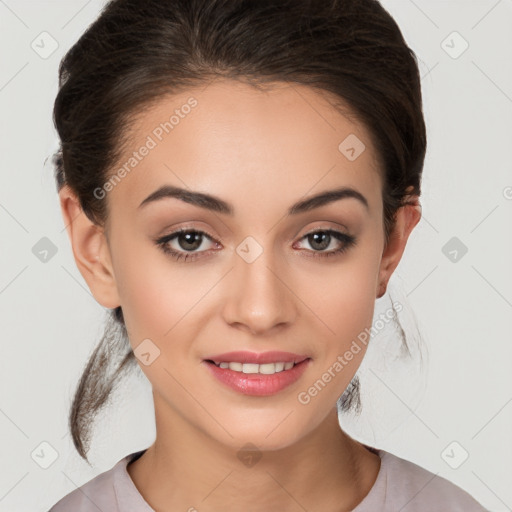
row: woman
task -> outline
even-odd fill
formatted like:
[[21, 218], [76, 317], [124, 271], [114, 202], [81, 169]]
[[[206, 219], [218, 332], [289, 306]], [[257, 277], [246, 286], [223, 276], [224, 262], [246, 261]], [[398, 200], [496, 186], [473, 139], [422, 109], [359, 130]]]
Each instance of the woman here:
[[129, 455], [58, 502], [51, 511], [216, 511], [253, 510], [412, 511], [443, 510], [471, 512], [485, 510], [469, 494], [448, 481], [386, 451], [359, 443], [339, 428], [338, 411], [359, 407], [357, 371], [368, 346], [361, 334], [371, 326], [376, 298], [382, 297], [421, 213], [419, 196], [426, 141], [417, 63], [393, 19], [376, 0], [148, 0], [113, 0], [63, 59], [54, 116], [62, 147], [56, 159], [56, 175], [62, 211], [78, 267], [97, 301], [111, 310], [120, 338], [108, 331], [87, 366], [77, 390], [70, 417], [73, 441], [85, 460], [91, 423], [126, 368], [138, 364], [152, 385], [157, 436], [150, 448]]

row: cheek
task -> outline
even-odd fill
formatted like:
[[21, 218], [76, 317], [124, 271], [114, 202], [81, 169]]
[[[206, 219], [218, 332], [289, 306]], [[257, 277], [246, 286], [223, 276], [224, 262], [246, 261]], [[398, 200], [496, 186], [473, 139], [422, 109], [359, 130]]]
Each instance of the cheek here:
[[323, 394], [325, 400], [329, 402], [339, 397], [355, 374], [363, 359], [369, 341], [368, 330], [372, 324], [375, 305], [379, 263], [378, 250], [369, 243], [366, 247], [361, 244], [359, 250], [355, 251], [333, 270], [323, 271], [322, 275], [314, 280], [316, 286], [308, 288], [315, 293], [310, 294], [308, 304], [316, 318], [315, 322], [323, 334], [318, 336], [315, 349], [319, 364], [316, 377], [323, 382], [330, 382], [327, 393]]
[[158, 363], [165, 364], [183, 357], [183, 352], [190, 350], [189, 343], [198, 336], [202, 323], [196, 320], [205, 315], [204, 309], [209, 303], [209, 294], [221, 275], [215, 271], [196, 270], [194, 263], [179, 265], [147, 242], [139, 244], [139, 249], [125, 252], [124, 257], [117, 262], [116, 275], [124, 316], [131, 345], [134, 350], [144, 339], [149, 339], [159, 348], [161, 358]]
[[181, 284], [179, 275], [159, 252], [149, 244], [147, 240], [134, 240], [133, 235], [120, 233], [116, 242], [116, 257], [114, 263], [116, 281], [124, 316], [132, 347], [136, 347], [144, 338], [154, 339], [158, 343], [163, 336], [176, 322], [181, 309], [183, 309]]
[[357, 252], [330, 271], [324, 271], [322, 276], [317, 276], [314, 280], [315, 286], [308, 285], [310, 301], [308, 302], [314, 314], [318, 316], [324, 323], [326, 327], [325, 332], [330, 334], [342, 342], [356, 335], [371, 323], [375, 306], [378, 271], [378, 259], [369, 252], [365, 255], [361, 252]]

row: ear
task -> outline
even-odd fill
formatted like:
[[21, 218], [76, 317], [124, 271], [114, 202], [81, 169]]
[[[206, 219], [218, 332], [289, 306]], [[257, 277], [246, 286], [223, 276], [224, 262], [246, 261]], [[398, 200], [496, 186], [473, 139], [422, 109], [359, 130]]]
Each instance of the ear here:
[[120, 305], [119, 297], [112, 265], [110, 250], [103, 228], [94, 223], [85, 215], [75, 194], [68, 186], [64, 185], [59, 193], [61, 211], [68, 235], [70, 239], [76, 264], [96, 300], [106, 308], [112, 309]]
[[421, 206], [419, 202], [419, 197], [415, 195], [411, 195], [406, 198], [407, 204], [397, 210], [395, 226], [390, 235], [389, 241], [383, 252], [381, 262], [379, 274], [379, 280], [377, 292], [378, 299], [383, 296], [386, 290], [389, 279], [400, 261], [410, 234], [421, 218]]

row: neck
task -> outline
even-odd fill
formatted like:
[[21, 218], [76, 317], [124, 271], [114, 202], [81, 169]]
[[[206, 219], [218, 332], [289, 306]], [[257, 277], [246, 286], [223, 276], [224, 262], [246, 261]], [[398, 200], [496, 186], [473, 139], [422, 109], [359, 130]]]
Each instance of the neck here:
[[143, 497], [155, 511], [178, 510], [209, 512], [221, 510], [225, 512], [275, 510], [295, 512], [299, 507], [308, 510], [321, 509], [327, 512], [350, 511], [362, 501], [376, 480], [380, 465], [380, 458], [342, 431], [338, 423], [337, 412], [335, 407], [321, 424], [298, 442], [277, 450], [252, 453], [252, 457], [243, 457], [239, 450], [227, 447], [194, 428], [182, 418], [175, 415], [170, 418], [157, 414], [157, 434], [155, 443], [138, 459], [127, 467], [128, 473]]

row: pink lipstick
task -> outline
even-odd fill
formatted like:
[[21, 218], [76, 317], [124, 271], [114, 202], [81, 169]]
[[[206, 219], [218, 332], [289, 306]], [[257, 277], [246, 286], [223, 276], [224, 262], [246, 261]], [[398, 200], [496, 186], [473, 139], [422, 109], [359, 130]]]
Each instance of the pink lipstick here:
[[215, 378], [232, 389], [243, 394], [255, 396], [269, 396], [277, 393], [296, 382], [305, 371], [311, 360], [309, 356], [279, 351], [272, 351], [260, 353], [241, 351], [219, 354], [206, 358], [203, 362]]

